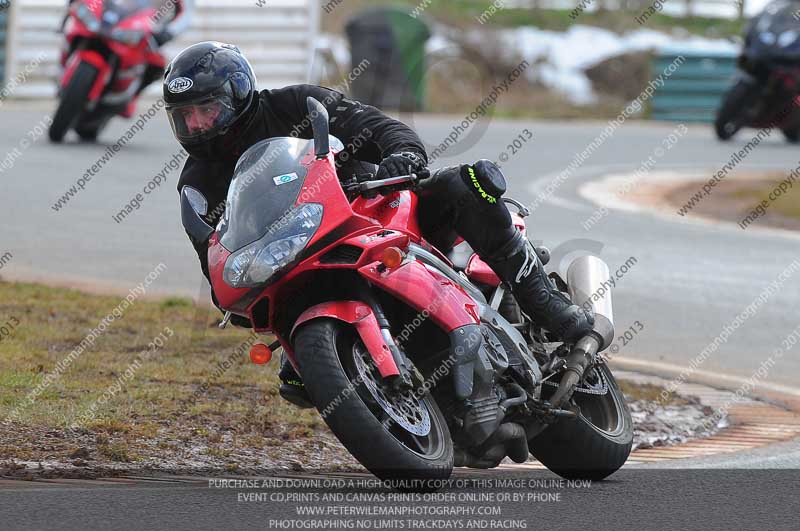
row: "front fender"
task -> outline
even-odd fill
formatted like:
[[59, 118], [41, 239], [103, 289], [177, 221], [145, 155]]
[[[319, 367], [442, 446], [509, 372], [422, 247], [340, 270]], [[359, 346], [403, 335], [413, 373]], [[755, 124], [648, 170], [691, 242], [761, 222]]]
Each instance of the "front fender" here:
[[480, 323], [480, 311], [477, 303], [458, 285], [443, 275], [430, 270], [418, 261], [410, 261], [396, 268], [381, 271], [381, 264], [377, 262], [361, 267], [358, 272], [372, 284], [401, 300], [413, 308], [419, 311], [422, 318], [428, 318], [445, 332], [449, 333], [461, 327]]
[[318, 304], [304, 311], [295, 322], [289, 337], [293, 338], [295, 331], [303, 324], [317, 318], [330, 318], [339, 320], [353, 325], [367, 348], [382, 377], [398, 376], [400, 372], [394, 361], [390, 350], [383, 338], [376, 318], [371, 308], [362, 302], [354, 301], [331, 301]]
[[65, 70], [61, 83], [62, 89], [68, 86], [79, 64], [83, 62], [90, 64], [98, 70], [98, 75], [89, 94], [89, 102], [96, 102], [100, 97], [109, 80], [112, 70], [111, 66], [101, 54], [96, 51], [87, 49], [82, 49], [77, 51], [68, 59]]

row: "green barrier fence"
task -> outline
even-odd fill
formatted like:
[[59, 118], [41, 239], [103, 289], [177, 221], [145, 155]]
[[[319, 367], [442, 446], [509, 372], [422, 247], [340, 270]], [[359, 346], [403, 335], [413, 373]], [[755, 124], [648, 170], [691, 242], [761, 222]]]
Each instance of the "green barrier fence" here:
[[[661, 51], [654, 60], [652, 66], [652, 79], [656, 79], [660, 74], [664, 80], [663, 85], [657, 89], [651, 100], [650, 107], [650, 117], [655, 120], [702, 122], [713, 122], [716, 111], [726, 90], [731, 86], [736, 70], [737, 52], [701, 52], [670, 49]], [[663, 73], [679, 56], [684, 56], [684, 62], [668, 76]]]

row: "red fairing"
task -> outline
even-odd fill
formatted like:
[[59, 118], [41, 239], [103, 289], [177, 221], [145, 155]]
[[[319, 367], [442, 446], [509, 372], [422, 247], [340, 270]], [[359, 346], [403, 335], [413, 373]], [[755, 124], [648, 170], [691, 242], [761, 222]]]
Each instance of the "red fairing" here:
[[383, 377], [395, 376], [400, 374], [389, 349], [382, 336], [380, 328], [372, 311], [366, 304], [356, 301], [332, 301], [319, 304], [308, 309], [300, 315], [293, 328], [290, 337], [293, 337], [295, 330], [304, 323], [317, 318], [334, 318], [352, 324], [356, 329], [368, 350], [378, 369]]
[[[385, 249], [390, 246], [406, 250], [411, 242], [428, 248], [442, 258], [441, 252], [427, 244], [421, 236], [416, 216], [417, 196], [407, 190], [371, 199], [359, 198], [349, 202], [335, 173], [333, 153], [322, 159], [316, 159], [312, 151], [302, 156], [301, 165], [307, 168], [307, 174], [295, 204], [316, 203], [324, 206], [322, 221], [305, 248], [315, 251], [282, 273], [279, 279], [261, 288], [232, 288], [223, 281], [224, 266], [232, 251], [222, 247], [216, 234], [210, 240], [208, 261], [212, 285], [221, 307], [250, 317], [259, 333], [275, 331], [294, 364], [290, 334], [281, 329], [285, 317], [282, 313], [320, 271], [335, 269], [356, 271], [374, 287], [395, 297], [422, 313], [445, 332], [468, 325], [480, 323], [478, 303], [467, 294], [461, 286], [413, 259], [393, 269], [386, 269], [381, 262]], [[292, 325], [294, 330], [300, 324], [319, 317], [328, 317], [354, 324], [383, 375], [398, 374], [393, 359], [382, 354], [389, 350], [370, 308], [362, 302], [350, 301], [325, 302], [305, 311]], [[358, 249], [349, 260], [327, 260], [322, 258], [342, 245]]]
[[492, 286], [498, 286], [501, 282], [498, 276], [494, 272], [477, 254], [473, 254], [470, 258], [465, 272], [470, 279]]
[[372, 283], [401, 300], [416, 310], [427, 312], [434, 323], [447, 332], [466, 325], [480, 323], [479, 310], [475, 301], [459, 286], [442, 275], [431, 271], [419, 262], [413, 261], [391, 270], [379, 271], [379, 263], [370, 264], [359, 269], [360, 273]]
[[397, 230], [408, 234], [416, 239], [421, 239], [421, 232], [416, 216], [418, 196], [408, 191], [401, 191], [385, 196], [379, 196], [373, 199], [357, 198], [352, 203], [353, 210], [374, 219], [387, 229]]
[[333, 229], [353, 217], [353, 212], [341, 187], [335, 170], [333, 154], [331, 152], [326, 159], [314, 160], [304, 159], [303, 164], [309, 161], [308, 172], [309, 176], [305, 181], [295, 204], [314, 203], [323, 204], [325, 209], [322, 225], [307, 246], [312, 246], [316, 241], [325, 236]]

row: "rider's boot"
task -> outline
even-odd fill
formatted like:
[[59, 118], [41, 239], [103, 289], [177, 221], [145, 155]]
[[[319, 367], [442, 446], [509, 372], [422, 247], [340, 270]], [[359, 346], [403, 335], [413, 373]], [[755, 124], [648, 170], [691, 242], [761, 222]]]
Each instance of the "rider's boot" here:
[[517, 230], [513, 237], [492, 256], [484, 259], [501, 279], [510, 285], [512, 292], [523, 312], [537, 324], [548, 331], [548, 338], [554, 341], [574, 342], [588, 333], [594, 324], [594, 316], [591, 310], [587, 310], [574, 304], [567, 295], [557, 289], [546, 273], [543, 265], [532, 244]]
[[279, 393], [281, 397], [298, 407], [303, 408], [314, 408], [312, 403], [302, 380], [284, 354], [282, 358], [281, 368], [278, 374], [281, 384], [279, 389]]

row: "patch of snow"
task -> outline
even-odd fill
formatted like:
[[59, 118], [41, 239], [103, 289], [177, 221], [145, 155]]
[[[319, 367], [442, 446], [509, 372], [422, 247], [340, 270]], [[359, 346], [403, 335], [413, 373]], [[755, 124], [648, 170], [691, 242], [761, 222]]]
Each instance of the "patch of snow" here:
[[495, 33], [503, 43], [511, 61], [520, 56], [532, 63], [540, 59], [542, 63], [525, 71], [529, 79], [538, 80], [547, 86], [565, 94], [570, 101], [577, 104], [591, 104], [597, 99], [583, 70], [612, 57], [628, 53], [667, 48], [703, 52], [737, 52], [739, 45], [725, 39], [711, 39], [695, 36], [679, 38], [669, 34], [648, 29], [640, 29], [623, 35], [601, 28], [577, 24], [572, 26], [565, 32], [557, 32], [530, 27], [499, 30]]
[[[690, 5], [693, 15], [732, 19], [738, 17], [738, 6], [735, 0], [696, 0]], [[675, 16], [683, 16], [687, 14], [689, 8], [685, 2], [671, 2], [665, 1], [662, 5], [662, 13]], [[542, 8], [573, 9], [576, 5], [576, 0], [539, 0], [538, 6]], [[745, 7], [745, 16], [751, 16], [760, 12], [771, 0], [746, 0]], [[529, 0], [504, 0], [504, 6], [509, 7], [526, 7], [530, 5]], [[603, 4], [606, 9], [611, 10], [617, 9], [623, 0], [611, 0]], [[586, 12], [596, 12], [598, 8], [598, 2], [589, 2], [585, 9]], [[645, 11], [649, 5], [653, 4], [654, 0], [641, 6], [641, 10]]]
[[709, 437], [727, 424], [727, 416], [712, 426], [708, 424], [712, 409], [699, 404], [675, 405], [666, 405], [654, 408], [652, 402], [637, 400], [629, 402], [634, 428], [634, 435], [633, 448], [647, 448], [672, 445], [683, 443], [689, 440]]
[[[538, 81], [552, 89], [561, 92], [572, 102], [578, 104], [591, 104], [597, 100], [584, 70], [611, 57], [632, 52], [665, 49], [679, 49], [683, 51], [734, 53], [738, 51], [740, 45], [725, 39], [711, 39], [695, 36], [678, 37], [666, 33], [643, 28], [621, 35], [599, 27], [575, 24], [565, 32], [557, 32], [528, 26], [524, 27], [488, 31], [501, 42], [509, 63], [518, 61], [521, 56], [533, 65], [524, 72], [530, 81]], [[331, 49], [341, 71], [348, 71], [350, 62], [350, 53], [346, 39], [338, 35], [322, 34], [317, 39], [317, 49]], [[442, 52], [455, 46], [447, 36], [453, 29], [438, 24], [434, 26], [433, 36], [426, 42], [426, 51], [428, 55]], [[472, 40], [480, 44], [486, 33], [476, 32], [470, 36]], [[317, 59], [313, 76], [321, 74], [321, 62]]]

